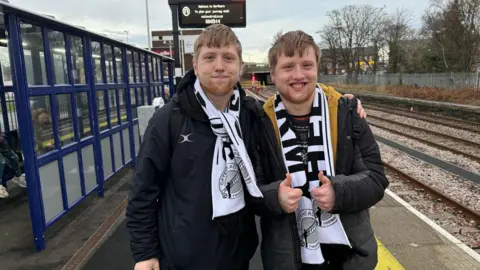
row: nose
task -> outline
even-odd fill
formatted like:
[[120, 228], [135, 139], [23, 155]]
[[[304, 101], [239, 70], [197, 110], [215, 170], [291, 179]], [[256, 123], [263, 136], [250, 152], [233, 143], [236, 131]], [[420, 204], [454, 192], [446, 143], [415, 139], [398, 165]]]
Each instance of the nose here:
[[225, 70], [224, 63], [223, 59], [221, 57], [217, 57], [214, 62], [214, 68], [216, 72], [223, 72]]
[[300, 80], [304, 79], [304, 75], [300, 66], [296, 65], [293, 71], [293, 78], [296, 80]]

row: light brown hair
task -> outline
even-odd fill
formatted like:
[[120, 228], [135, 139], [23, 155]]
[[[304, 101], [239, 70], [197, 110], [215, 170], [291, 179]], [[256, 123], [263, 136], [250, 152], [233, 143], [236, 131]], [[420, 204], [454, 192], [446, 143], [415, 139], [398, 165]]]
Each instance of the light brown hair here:
[[194, 49], [195, 59], [198, 57], [201, 46], [214, 47], [218, 48], [231, 45], [235, 45], [237, 49], [238, 55], [241, 62], [242, 60], [242, 47], [240, 42], [238, 38], [231, 28], [225, 25], [221, 24], [215, 24], [207, 27], [200, 35], [195, 42]]
[[283, 34], [280, 32], [275, 36], [273, 44], [268, 53], [268, 60], [271, 70], [274, 70], [278, 61], [278, 59], [282, 54], [288, 57], [293, 57], [297, 51], [301, 57], [308, 47], [312, 47], [315, 52], [317, 66], [320, 62], [321, 52], [319, 46], [315, 42], [312, 36], [300, 30], [292, 31]]

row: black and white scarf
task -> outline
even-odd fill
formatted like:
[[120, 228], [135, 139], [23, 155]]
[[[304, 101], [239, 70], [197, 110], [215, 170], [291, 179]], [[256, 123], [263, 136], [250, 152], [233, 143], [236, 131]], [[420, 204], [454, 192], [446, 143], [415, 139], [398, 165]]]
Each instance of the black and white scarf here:
[[311, 112], [309, 129], [308, 148], [308, 168], [306, 172], [301, 150], [296, 135], [288, 119], [288, 114], [279, 94], [277, 93], [275, 101], [275, 113], [285, 164], [292, 177], [292, 188], [302, 188], [303, 194], [296, 212], [297, 226], [301, 244], [302, 262], [308, 264], [321, 264], [325, 261], [319, 244], [337, 244], [350, 245], [339, 216], [320, 210], [311, 194], [311, 190], [320, 185], [318, 174], [321, 170], [327, 177], [335, 175], [330, 129], [330, 123], [327, 99], [322, 89], [317, 87]]
[[213, 214], [213, 218], [227, 215], [237, 212], [245, 207], [242, 179], [243, 178], [247, 187], [249, 194], [254, 197], [261, 198], [263, 196], [256, 184], [256, 178], [252, 164], [243, 141], [239, 119], [241, 104], [239, 89], [235, 88], [229, 105], [224, 112], [219, 111], [213, 104], [202, 89], [199, 81], [197, 78], [194, 87], [196, 97], [209, 119], [212, 130], [217, 137], [212, 164], [212, 173], [211, 177]]

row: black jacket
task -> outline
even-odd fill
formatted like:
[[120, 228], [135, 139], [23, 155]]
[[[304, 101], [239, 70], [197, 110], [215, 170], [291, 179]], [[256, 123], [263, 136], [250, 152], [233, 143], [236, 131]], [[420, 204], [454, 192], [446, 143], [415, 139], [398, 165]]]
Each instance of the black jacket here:
[[[211, 178], [211, 170], [216, 137], [211, 129], [209, 120], [194, 96], [193, 87], [196, 78], [193, 72], [188, 72], [179, 84], [176, 95], [153, 115], [149, 122], [138, 156], [126, 215], [132, 253], [136, 262], [156, 257], [160, 259], [161, 269], [213, 270], [238, 269], [249, 262], [255, 252], [258, 242], [254, 216], [248, 206], [239, 212], [212, 221]], [[255, 101], [250, 97], [246, 97], [245, 92], [240, 87], [242, 105], [240, 115], [240, 125], [247, 150], [251, 155], [257, 149], [252, 146], [252, 109], [257, 109]], [[173, 109], [178, 109], [184, 118], [179, 138], [172, 138], [170, 130], [172, 123], [169, 123]], [[188, 135], [188, 141], [184, 141], [183, 135]], [[245, 198], [247, 203], [252, 198]]]
[[[356, 114], [351, 112], [357, 105], [348, 105], [348, 101], [342, 98], [338, 102], [338, 112], [337, 116], [338, 130], [336, 176], [331, 178], [334, 188], [336, 201], [332, 212], [340, 214], [340, 218], [353, 249], [344, 246], [325, 248], [321, 247], [325, 257], [334, 258], [342, 262], [342, 269], [347, 270], [357, 269], [368, 270], [374, 269], [377, 262], [377, 245], [371, 225], [368, 209], [383, 198], [384, 192], [388, 185], [388, 181], [384, 172], [379, 148], [369, 127], [365, 120], [357, 118], [357, 122], [352, 120]], [[285, 167], [283, 158], [277, 142], [271, 121], [268, 117], [263, 117], [264, 128], [259, 128], [260, 147], [253, 158], [258, 167], [264, 169], [256, 175], [258, 184], [264, 196], [264, 200], [257, 200], [255, 209], [257, 214], [261, 216], [262, 240], [261, 248], [263, 265], [265, 270], [297, 270], [301, 269], [300, 241], [296, 221], [295, 213], [287, 214], [283, 212], [278, 200], [278, 187], [287, 172]], [[361, 128], [354, 131], [354, 124]], [[264, 156], [271, 156], [267, 160]]]

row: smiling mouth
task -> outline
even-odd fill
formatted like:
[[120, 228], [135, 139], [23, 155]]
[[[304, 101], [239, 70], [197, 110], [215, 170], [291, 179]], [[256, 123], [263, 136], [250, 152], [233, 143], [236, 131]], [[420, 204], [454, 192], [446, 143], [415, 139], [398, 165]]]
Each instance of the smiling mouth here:
[[293, 83], [289, 85], [291, 86], [291, 87], [296, 90], [302, 90], [306, 85], [306, 83]]

